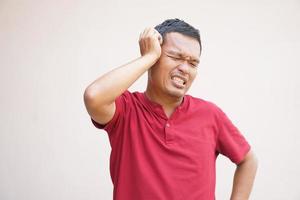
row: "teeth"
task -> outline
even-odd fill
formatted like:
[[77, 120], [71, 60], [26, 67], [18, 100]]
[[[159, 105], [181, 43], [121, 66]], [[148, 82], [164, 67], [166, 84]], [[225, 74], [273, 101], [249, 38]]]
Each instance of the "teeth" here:
[[173, 77], [172, 80], [176, 81], [178, 83], [183, 85], [184, 84], [184, 80], [183, 80], [178, 77]]

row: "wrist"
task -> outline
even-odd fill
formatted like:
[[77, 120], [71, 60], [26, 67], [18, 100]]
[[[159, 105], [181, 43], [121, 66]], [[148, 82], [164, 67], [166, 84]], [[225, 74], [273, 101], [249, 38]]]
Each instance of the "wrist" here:
[[160, 57], [161, 56], [156, 55], [158, 54], [151, 53], [147, 53], [149, 54], [145, 54], [140, 57], [143, 59], [144, 59], [151, 64], [151, 66], [157, 62]]

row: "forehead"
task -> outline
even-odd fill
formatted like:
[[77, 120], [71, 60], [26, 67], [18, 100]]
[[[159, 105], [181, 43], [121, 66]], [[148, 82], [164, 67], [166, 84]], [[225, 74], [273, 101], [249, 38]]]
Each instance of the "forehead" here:
[[164, 38], [164, 41], [162, 46], [162, 50], [168, 52], [173, 51], [180, 52], [180, 53], [185, 55], [194, 57], [195, 58], [199, 58], [200, 56], [200, 46], [199, 42], [195, 38], [181, 34], [182, 33], [172, 32], [171, 33], [167, 33]]

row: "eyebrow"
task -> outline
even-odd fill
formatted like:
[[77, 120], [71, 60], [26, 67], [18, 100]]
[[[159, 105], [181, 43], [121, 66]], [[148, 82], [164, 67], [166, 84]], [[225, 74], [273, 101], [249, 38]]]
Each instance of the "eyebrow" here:
[[[172, 50], [167, 50], [166, 53], [169, 54], [169, 53], [180, 57], [185, 57], [180, 51]], [[199, 63], [199, 59], [192, 56], [189, 56], [193, 62], [195, 62]]]

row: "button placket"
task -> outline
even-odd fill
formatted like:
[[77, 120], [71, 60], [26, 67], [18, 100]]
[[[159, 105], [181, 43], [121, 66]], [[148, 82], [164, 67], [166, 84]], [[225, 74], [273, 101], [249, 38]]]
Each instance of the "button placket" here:
[[166, 143], [172, 143], [174, 139], [174, 134], [172, 132], [172, 127], [170, 122], [168, 121], [167, 120], [165, 127], [165, 137]]

